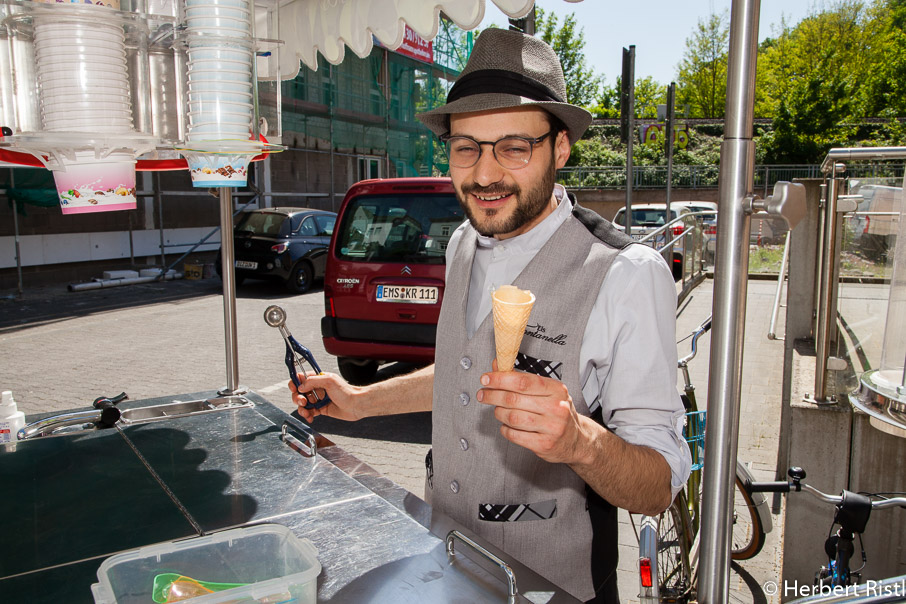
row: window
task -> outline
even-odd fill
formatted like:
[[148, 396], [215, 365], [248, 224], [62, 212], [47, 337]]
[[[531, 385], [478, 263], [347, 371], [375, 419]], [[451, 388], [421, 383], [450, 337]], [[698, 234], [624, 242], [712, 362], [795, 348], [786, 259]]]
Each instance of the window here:
[[351, 201], [339, 228], [337, 253], [340, 258], [351, 260], [357, 259], [373, 262], [405, 262], [435, 264], [443, 264], [445, 247], [453, 231], [465, 218], [454, 195], [446, 194], [388, 195], [362, 196]]
[[332, 236], [336, 220], [336, 216], [332, 215], [316, 215], [314, 219], [317, 225], [318, 231], [317, 235], [329, 237]]
[[302, 236], [316, 236], [318, 231], [314, 221], [313, 217], [308, 217], [302, 222], [301, 226], [298, 231], [298, 234]]
[[248, 212], [242, 217], [234, 229], [238, 233], [246, 233], [254, 235], [264, 235], [269, 236], [288, 235], [288, 228], [283, 228], [284, 223], [286, 216], [282, 214], [267, 212]]

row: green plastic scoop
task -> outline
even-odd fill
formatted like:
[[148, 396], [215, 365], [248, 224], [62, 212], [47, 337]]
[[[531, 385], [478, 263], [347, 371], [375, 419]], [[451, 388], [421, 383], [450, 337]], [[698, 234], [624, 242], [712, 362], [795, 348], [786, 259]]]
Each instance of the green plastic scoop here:
[[[243, 586], [247, 583], [222, 583], [201, 581], [176, 573], [162, 573], [155, 576], [153, 584], [152, 599], [156, 604], [165, 604], [193, 597]], [[175, 587], [183, 594], [175, 599], [170, 598], [178, 594], [171, 593]]]

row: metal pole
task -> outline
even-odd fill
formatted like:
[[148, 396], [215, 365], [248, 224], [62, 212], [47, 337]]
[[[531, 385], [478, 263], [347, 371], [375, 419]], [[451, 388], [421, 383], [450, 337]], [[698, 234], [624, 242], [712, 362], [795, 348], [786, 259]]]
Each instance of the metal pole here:
[[624, 48], [624, 62], [623, 77], [628, 78], [628, 82], [623, 81], [623, 85], [627, 91], [626, 107], [627, 133], [626, 187], [625, 200], [625, 231], [627, 235], [631, 233], [632, 217], [631, 206], [632, 202], [633, 176], [634, 169], [633, 164], [633, 149], [635, 124], [634, 115], [634, 77], [635, 45], [630, 45], [628, 51]]
[[713, 319], [706, 443], [708, 462], [704, 468], [701, 523], [701, 565], [699, 571], [699, 603], [710, 604], [727, 602], [729, 595], [729, 581], [733, 491], [737, 450], [747, 284], [750, 219], [745, 207], [754, 183], [753, 115], [760, 0], [733, 0], [731, 13], [725, 133], [722, 145], [719, 180], [719, 228], [713, 299]]
[[335, 204], [335, 169], [334, 162], [335, 158], [334, 129], [334, 109], [336, 84], [334, 80], [335, 71], [332, 64], [328, 66], [328, 72], [330, 84], [330, 92], [328, 100], [329, 126], [329, 162], [330, 160], [329, 170], [330, 184], [329, 182], [330, 204], [329, 209], [336, 212], [338, 209]]
[[[825, 207], [823, 240], [822, 247], [824, 251], [822, 259], [817, 313], [816, 334], [816, 360], [814, 401], [820, 403], [827, 402], [827, 367], [832, 328], [836, 323], [836, 312], [832, 301], [837, 284], [836, 274], [837, 242], [837, 203], [842, 180], [834, 174], [829, 180]], [[835, 172], [839, 172], [846, 168], [842, 164], [835, 164]]]
[[771, 340], [782, 340], [785, 338], [776, 338], [776, 325], [780, 304], [782, 290], [788, 263], [791, 238], [792, 231], [787, 231], [782, 261], [779, 273], [777, 288], [775, 294], [774, 303], [772, 309], [772, 315], [769, 330], [767, 337]]
[[665, 222], [671, 220], [672, 216], [670, 212], [671, 206], [672, 177], [673, 167], [674, 137], [674, 116], [675, 94], [675, 82], [671, 82], [667, 90], [666, 127], [666, 149], [667, 161], [666, 194], [666, 217]]
[[[18, 219], [18, 203], [14, 200], [12, 204], [14, 230], [15, 250], [17, 270], [17, 286], [19, 297], [23, 294], [22, 264], [21, 260], [20, 241]], [[14, 170], [10, 168], [10, 189], [15, 188]]]
[[220, 187], [220, 211], [222, 258], [222, 270], [225, 348], [226, 356], [226, 372], [227, 386], [220, 391], [221, 395], [235, 395], [240, 393], [238, 378], [238, 353], [235, 284], [233, 267], [234, 261], [232, 202], [231, 189], [227, 187]]
[[160, 177], [159, 173], [155, 173], [154, 178], [155, 188], [154, 197], [158, 210], [158, 218], [159, 238], [161, 261], [161, 267], [162, 269], [166, 267], [164, 238], [163, 226], [162, 203], [162, 197], [160, 185]]
[[[667, 164], [665, 216], [665, 223], [672, 221], [671, 206], [671, 200], [674, 138], [673, 134], [675, 82], [671, 82], [667, 90], [666, 125], [666, 146]], [[688, 258], [686, 252], [686, 238], [684, 234], [682, 246], [684, 260], [681, 281], [685, 284], [686, 267], [685, 260]], [[672, 250], [673, 246], [670, 246], [668, 250], [665, 245], [665, 250], [664, 257], [670, 266], [673, 266]]]

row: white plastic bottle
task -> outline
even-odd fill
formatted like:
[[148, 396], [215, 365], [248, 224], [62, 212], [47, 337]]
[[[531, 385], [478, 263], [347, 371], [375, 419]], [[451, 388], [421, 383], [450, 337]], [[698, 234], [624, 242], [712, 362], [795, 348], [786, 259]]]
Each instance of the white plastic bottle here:
[[18, 410], [11, 391], [3, 391], [0, 395], [0, 443], [4, 444], [17, 442], [17, 433], [25, 424], [25, 417], [24, 413]]

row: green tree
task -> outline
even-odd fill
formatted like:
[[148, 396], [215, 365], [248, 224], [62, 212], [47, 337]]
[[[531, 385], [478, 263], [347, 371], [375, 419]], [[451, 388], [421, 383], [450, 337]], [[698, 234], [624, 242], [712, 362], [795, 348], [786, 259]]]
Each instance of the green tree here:
[[584, 50], [585, 42], [583, 29], [578, 27], [574, 13], [568, 14], [560, 25], [558, 16], [554, 12], [549, 13], [536, 6], [535, 21], [535, 30], [537, 35], [551, 46], [557, 54], [563, 68], [567, 91], [567, 102], [582, 106], [589, 106], [595, 103], [603, 83], [601, 76], [595, 75], [594, 71], [586, 65]]
[[764, 65], [760, 70], [762, 94], [760, 107], [773, 117], [773, 132], [760, 141], [765, 147], [765, 160], [771, 163], [811, 163], [819, 161], [831, 146], [846, 146], [856, 134], [856, 125], [865, 118], [865, 103], [861, 94], [870, 62], [869, 37], [866, 33], [867, 14], [861, 1], [843, 0], [824, 12], [811, 14], [794, 27], [786, 30], [771, 44], [763, 46], [759, 59]]
[[680, 63], [677, 85], [678, 106], [689, 105], [690, 117], [716, 118], [722, 117], [725, 111], [727, 70], [729, 35], [728, 12], [719, 15], [713, 14], [706, 20], [699, 20], [695, 31], [686, 41], [686, 50]]
[[869, 116], [884, 117], [906, 116], [906, 0], [882, 0], [874, 5], [869, 12], [869, 20], [864, 29], [872, 34], [868, 40], [868, 54], [862, 98], [865, 114]]
[[667, 86], [656, 82], [650, 75], [635, 81], [635, 111], [636, 117], [645, 118], [657, 118], [657, 106], [660, 104], [666, 104]]

